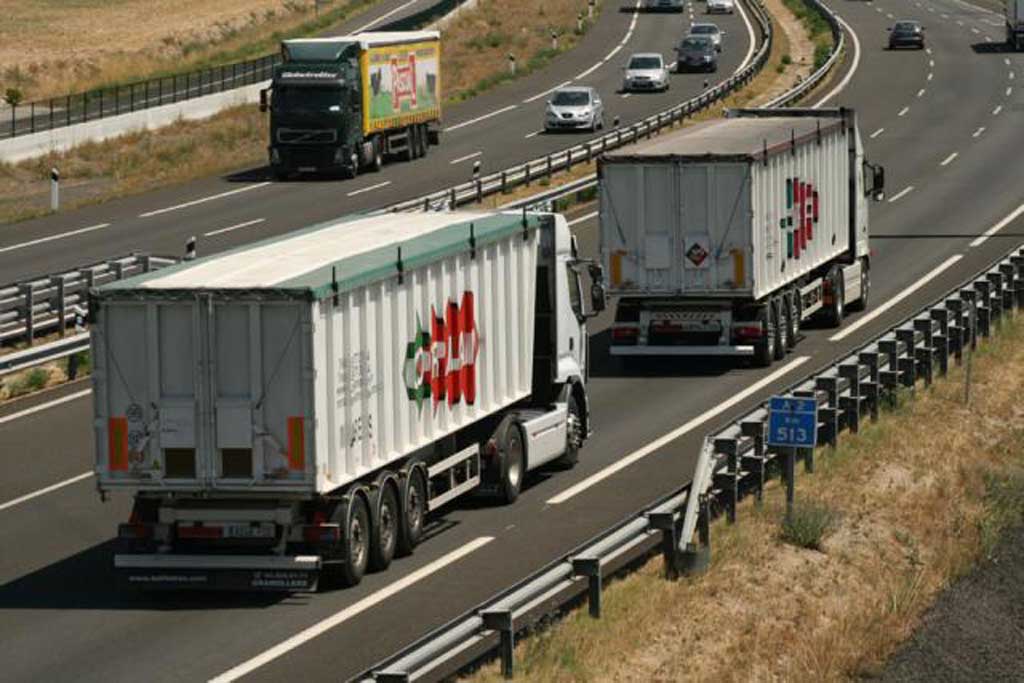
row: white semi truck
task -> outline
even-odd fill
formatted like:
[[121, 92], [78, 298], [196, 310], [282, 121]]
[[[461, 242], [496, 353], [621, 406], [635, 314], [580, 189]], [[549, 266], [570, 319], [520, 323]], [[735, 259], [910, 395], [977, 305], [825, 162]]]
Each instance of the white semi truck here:
[[[527, 472], [546, 465], [572, 466], [591, 428], [586, 387], [588, 342], [586, 320], [605, 305], [599, 264], [579, 259], [566, 220], [557, 214], [433, 213], [395, 214], [339, 220], [99, 288], [92, 293], [96, 460], [95, 470], [101, 495], [123, 490], [134, 494], [132, 517], [119, 527], [115, 568], [132, 584], [148, 588], [234, 588], [250, 590], [314, 590], [322, 571], [347, 584], [357, 583], [367, 569], [381, 570], [420, 541], [428, 515], [463, 494], [480, 490], [511, 504], [517, 497]], [[592, 282], [585, 300], [581, 282]]]
[[848, 307], [866, 307], [869, 292], [868, 199], [883, 197], [884, 170], [866, 162], [853, 110], [732, 110], [725, 119], [706, 122], [608, 153], [599, 160], [601, 254], [609, 280], [608, 293], [619, 297], [610, 339], [612, 356], [748, 356], [764, 367], [783, 357], [797, 340], [801, 323], [818, 314], [837, 327]]

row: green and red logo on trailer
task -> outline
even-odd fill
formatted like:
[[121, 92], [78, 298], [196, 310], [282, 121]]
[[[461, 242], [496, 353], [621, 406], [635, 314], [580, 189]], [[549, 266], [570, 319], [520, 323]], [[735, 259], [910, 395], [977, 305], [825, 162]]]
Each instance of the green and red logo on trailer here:
[[479, 351], [479, 337], [475, 322], [474, 293], [465, 291], [460, 302], [448, 301], [441, 316], [432, 305], [429, 329], [425, 329], [417, 314], [417, 330], [413, 340], [407, 344], [403, 372], [408, 399], [416, 403], [419, 410], [429, 398], [435, 412], [443, 402], [451, 407], [461, 402], [473, 406], [476, 398], [476, 361]]
[[786, 179], [786, 214], [780, 221], [780, 228], [786, 232], [786, 249], [788, 258], [799, 259], [801, 253], [807, 249], [808, 242], [814, 239], [814, 225], [819, 222], [819, 193], [812, 183], [802, 181], [797, 177]]

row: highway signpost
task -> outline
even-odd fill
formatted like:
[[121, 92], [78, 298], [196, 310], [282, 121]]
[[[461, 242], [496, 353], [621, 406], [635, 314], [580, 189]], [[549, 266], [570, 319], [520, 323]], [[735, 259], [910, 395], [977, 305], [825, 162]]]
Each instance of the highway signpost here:
[[784, 455], [784, 462], [786, 485], [787, 515], [792, 511], [795, 481], [795, 458], [797, 449], [804, 449], [808, 471], [813, 471], [813, 450], [817, 443], [818, 403], [815, 398], [776, 396], [769, 399], [769, 411], [767, 445], [781, 450]]

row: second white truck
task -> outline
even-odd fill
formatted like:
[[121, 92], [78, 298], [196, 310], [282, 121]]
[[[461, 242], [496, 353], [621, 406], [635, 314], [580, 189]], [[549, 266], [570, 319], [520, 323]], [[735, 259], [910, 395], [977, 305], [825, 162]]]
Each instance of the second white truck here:
[[599, 161], [601, 251], [609, 281], [609, 293], [619, 297], [611, 337], [611, 354], [622, 357], [711, 355], [750, 356], [762, 367], [782, 358], [796, 342], [801, 323], [816, 314], [838, 327], [847, 309], [867, 306], [870, 279], [868, 200], [883, 197], [884, 170], [866, 162], [854, 112], [850, 110], [732, 110], [726, 118], [707, 122], [606, 154]]

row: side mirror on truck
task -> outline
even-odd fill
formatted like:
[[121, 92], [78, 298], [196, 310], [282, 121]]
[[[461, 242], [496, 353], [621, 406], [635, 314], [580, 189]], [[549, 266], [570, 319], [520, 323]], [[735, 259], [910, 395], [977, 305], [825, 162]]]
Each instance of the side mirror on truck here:
[[591, 309], [588, 317], [593, 317], [604, 311], [606, 307], [606, 300], [607, 296], [603, 282], [594, 281], [591, 285], [590, 293], [591, 297]]
[[870, 171], [871, 180], [870, 185], [866, 192], [867, 195], [871, 196], [874, 201], [883, 201], [885, 197], [885, 174], [884, 167], [877, 165], [865, 162], [864, 167], [866, 171]]
[[266, 112], [268, 109], [268, 89], [261, 89], [259, 92], [259, 112]]

